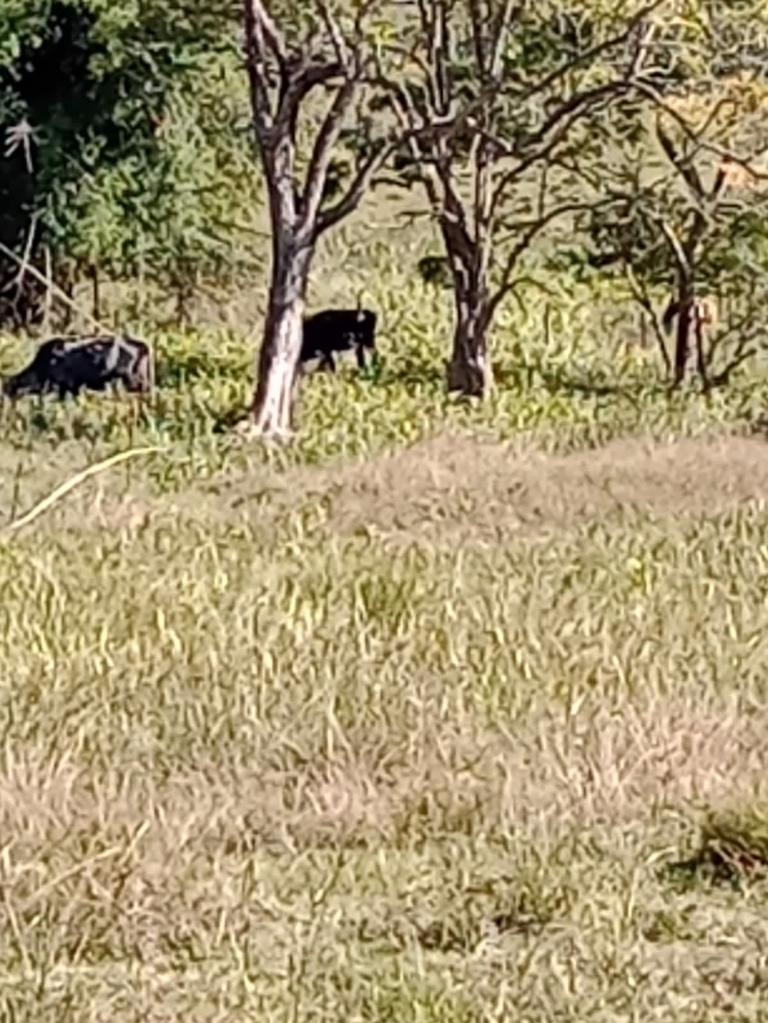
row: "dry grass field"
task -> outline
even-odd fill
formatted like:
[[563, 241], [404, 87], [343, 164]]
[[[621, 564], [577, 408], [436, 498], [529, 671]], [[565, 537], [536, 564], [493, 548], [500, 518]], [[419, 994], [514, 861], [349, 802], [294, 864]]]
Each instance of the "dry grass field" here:
[[[768, 1020], [768, 746], [766, 604], [768, 597], [768, 445], [753, 428], [768, 394], [760, 365], [706, 402], [693, 392], [667, 398], [647, 354], [616, 347], [620, 331], [586, 295], [563, 294], [544, 333], [537, 304], [507, 310], [497, 333], [500, 391], [485, 409], [464, 408], [442, 395], [448, 307], [413, 284], [410, 265], [386, 238], [372, 254], [368, 296], [384, 312], [383, 370], [379, 378], [310, 378], [304, 390], [300, 437], [288, 451], [242, 444], [217, 426], [228, 409], [246, 396], [253, 347], [233, 329], [159, 336], [160, 390], [149, 409], [97, 396], [69, 406], [33, 401], [1, 412], [0, 507], [6, 524], [90, 462], [136, 445], [160, 448], [84, 482], [29, 525], [0, 539], [0, 1016], [11, 1023], [294, 1023], [709, 1022]], [[331, 271], [344, 262], [329, 253], [315, 280], [324, 305], [353, 303], [359, 281]], [[0, 347], [4, 368], [22, 363], [25, 350], [9, 338]]]

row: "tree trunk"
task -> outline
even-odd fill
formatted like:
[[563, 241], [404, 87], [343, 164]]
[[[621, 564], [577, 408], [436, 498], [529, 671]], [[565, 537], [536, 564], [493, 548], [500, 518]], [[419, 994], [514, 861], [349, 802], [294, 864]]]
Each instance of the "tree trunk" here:
[[691, 349], [696, 317], [696, 296], [692, 276], [681, 273], [678, 278], [676, 299], [669, 307], [665, 315], [666, 322], [670, 323], [675, 316], [676, 318], [672, 389], [677, 388], [682, 384], [686, 376]]
[[697, 302], [694, 307], [693, 311], [694, 325], [694, 334], [696, 346], [696, 358], [697, 370], [701, 381], [702, 387], [705, 393], [709, 392], [710, 388], [710, 383], [707, 364], [707, 359], [705, 347], [705, 329], [709, 324], [705, 322], [705, 315], [703, 305]]
[[93, 264], [89, 269], [89, 274], [91, 278], [92, 286], [92, 315], [95, 321], [100, 321], [101, 315], [100, 284], [98, 268]]
[[312, 245], [284, 245], [282, 252], [276, 253], [276, 263], [271, 284], [263, 337], [258, 363], [257, 380], [251, 411], [253, 429], [260, 435], [279, 438], [289, 435], [292, 429], [298, 364], [302, 341], [305, 297], [312, 251]]
[[678, 308], [675, 342], [673, 387], [679, 387], [685, 378], [690, 350], [690, 338], [693, 316], [693, 301], [689, 296], [679, 301]]
[[491, 317], [487, 301], [479, 289], [457, 296], [456, 305], [456, 320], [452, 356], [447, 369], [447, 385], [449, 392], [458, 390], [463, 396], [484, 398], [493, 390], [494, 382], [487, 341]]
[[50, 323], [49, 328], [68, 332], [72, 328], [74, 321], [74, 301], [78, 278], [76, 270], [70, 267], [64, 269], [57, 273], [54, 265], [52, 270], [49, 263], [46, 267], [46, 276], [69, 301], [65, 302], [58, 300], [56, 294], [50, 288], [46, 289], [50, 296], [48, 300], [51, 304], [49, 312]]

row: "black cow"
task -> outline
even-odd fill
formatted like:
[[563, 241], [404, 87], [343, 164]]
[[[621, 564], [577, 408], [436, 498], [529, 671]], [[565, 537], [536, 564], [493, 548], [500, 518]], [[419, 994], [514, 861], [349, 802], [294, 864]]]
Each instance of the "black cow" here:
[[70, 394], [76, 397], [83, 389], [99, 391], [122, 384], [128, 392], [145, 393], [152, 388], [152, 365], [150, 347], [140, 340], [124, 335], [102, 335], [82, 337], [55, 337], [40, 345], [31, 363], [17, 374], [6, 379], [3, 384], [3, 395], [13, 399], [24, 395], [56, 392], [61, 400]]
[[354, 352], [359, 369], [366, 369], [366, 351], [373, 358], [376, 352], [375, 339], [377, 316], [375, 312], [366, 309], [348, 310], [333, 309], [319, 312], [303, 321], [303, 337], [299, 363], [302, 370], [306, 370], [307, 364], [319, 359], [317, 369], [335, 371], [334, 354]]
[[426, 256], [419, 260], [417, 267], [418, 272], [423, 282], [441, 288], [449, 288], [452, 284], [452, 280], [449, 261], [446, 257], [434, 256]]

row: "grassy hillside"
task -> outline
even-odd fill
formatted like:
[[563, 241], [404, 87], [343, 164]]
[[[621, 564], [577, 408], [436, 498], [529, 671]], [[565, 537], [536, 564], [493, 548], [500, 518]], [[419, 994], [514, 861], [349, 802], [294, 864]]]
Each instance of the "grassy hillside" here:
[[[237, 325], [183, 334], [142, 329], [158, 343], [160, 390], [150, 406], [94, 396], [72, 405], [32, 401], [2, 410], [0, 504], [6, 523], [92, 461], [133, 445], [161, 449], [90, 479], [0, 546], [0, 717], [4, 740], [0, 787], [0, 1006], [14, 1023], [297, 1020], [475, 1023], [490, 1021], [764, 1020], [768, 840], [765, 604], [768, 575], [768, 450], [753, 430], [765, 404], [768, 382], [759, 364], [707, 401], [690, 391], [669, 399], [658, 382], [652, 354], [637, 348], [632, 315], [610, 296], [593, 296], [553, 281], [548, 320], [538, 290], [506, 310], [496, 336], [500, 393], [483, 409], [465, 407], [442, 394], [450, 308], [412, 280], [421, 244], [393, 227], [365, 254], [345, 235], [322, 255], [312, 305], [354, 304], [358, 289], [382, 312], [382, 375], [309, 379], [304, 387], [300, 438], [289, 450], [246, 445], [216, 426], [249, 392], [258, 299]], [[23, 363], [26, 348], [7, 338], [0, 349], [3, 370]]]

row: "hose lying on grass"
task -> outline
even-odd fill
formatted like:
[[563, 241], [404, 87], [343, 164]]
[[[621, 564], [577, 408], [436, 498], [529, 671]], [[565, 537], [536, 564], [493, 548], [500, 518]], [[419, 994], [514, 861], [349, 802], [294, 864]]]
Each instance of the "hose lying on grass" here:
[[87, 479], [116, 465], [135, 457], [155, 453], [163, 449], [157, 446], [146, 446], [148, 447], [135, 448], [120, 452], [87, 467], [65, 481], [23, 515], [7, 524], [0, 530], [0, 539], [7, 537], [34, 521], [40, 515], [55, 505], [74, 488]]

